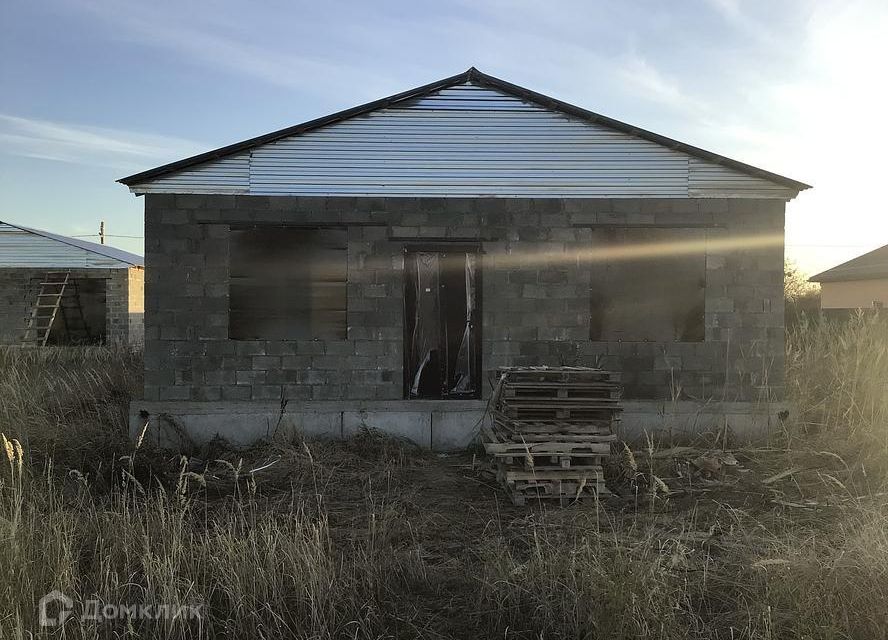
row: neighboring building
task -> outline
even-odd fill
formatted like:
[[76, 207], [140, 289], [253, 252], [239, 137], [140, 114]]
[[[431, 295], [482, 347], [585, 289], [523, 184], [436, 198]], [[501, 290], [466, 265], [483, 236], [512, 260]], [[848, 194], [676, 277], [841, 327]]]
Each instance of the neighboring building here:
[[82, 319], [78, 313], [77, 331], [68, 331], [60, 313], [50, 328], [49, 344], [93, 343], [98, 344], [117, 342], [141, 345], [143, 339], [143, 302], [144, 270], [142, 257], [111, 247], [0, 221], [0, 337], [0, 344], [21, 344], [43, 282], [47, 281], [47, 274], [69, 274], [69, 293], [76, 291], [76, 297], [82, 312]]
[[549, 98], [470, 69], [465, 73], [365, 105], [121, 179], [134, 193], [145, 197], [147, 283], [144, 400], [132, 403], [133, 427], [140, 428], [148, 415], [175, 421], [200, 439], [219, 434], [241, 442], [285, 428], [343, 436], [366, 424], [401, 433], [436, 449], [463, 445], [480, 422], [496, 369], [508, 365], [596, 365], [622, 372], [627, 401], [624, 427], [636, 435], [642, 428], [699, 429], [765, 427], [778, 410], [783, 378], [783, 206], [807, 185]]
[[809, 281], [821, 283], [821, 309], [827, 312], [840, 312], [861, 309], [881, 309], [888, 301], [888, 245], [886, 245], [811, 277]]

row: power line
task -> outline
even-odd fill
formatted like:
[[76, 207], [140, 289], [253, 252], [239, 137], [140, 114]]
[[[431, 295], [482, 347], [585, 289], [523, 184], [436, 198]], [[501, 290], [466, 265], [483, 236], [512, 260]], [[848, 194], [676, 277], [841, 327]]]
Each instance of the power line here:
[[[104, 233], [104, 237], [115, 238], [123, 238], [142, 239], [145, 237], [143, 236], [123, 235], [105, 234]], [[97, 238], [101, 236], [98, 234], [90, 234], [86, 235], [73, 235], [69, 237], [76, 238]]]

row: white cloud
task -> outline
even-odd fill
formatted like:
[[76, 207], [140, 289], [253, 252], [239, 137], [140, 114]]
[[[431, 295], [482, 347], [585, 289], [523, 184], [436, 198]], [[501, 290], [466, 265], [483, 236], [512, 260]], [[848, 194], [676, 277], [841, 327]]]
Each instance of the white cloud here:
[[708, 109], [706, 105], [692, 98], [682, 91], [677, 81], [666, 77], [645, 58], [634, 53], [623, 58], [617, 69], [618, 76], [627, 92], [648, 100], [681, 110], [686, 111], [688, 116], [694, 116]]
[[[269, 16], [263, 12], [243, 13], [244, 5], [219, 3], [214, 12], [206, 11], [204, 5], [150, 3], [112, 0], [77, 0], [76, 5], [111, 27], [111, 37], [175, 53], [182, 62], [214, 68], [281, 87], [313, 91], [323, 96], [332, 82], [341, 83], [347, 78], [357, 83], [381, 81], [385, 85], [385, 75], [356, 69], [349, 73], [349, 67], [326, 57], [294, 53], [293, 44], [301, 37], [293, 24], [269, 21]], [[228, 17], [240, 14], [241, 22]], [[263, 21], [255, 22], [253, 16], [260, 16]], [[260, 32], [265, 37], [255, 37]]]
[[113, 167], [120, 170], [143, 168], [147, 164], [160, 163], [195, 154], [205, 149], [205, 145], [179, 138], [115, 129], [95, 127], [28, 118], [0, 113], [0, 148], [4, 154], [79, 164]]

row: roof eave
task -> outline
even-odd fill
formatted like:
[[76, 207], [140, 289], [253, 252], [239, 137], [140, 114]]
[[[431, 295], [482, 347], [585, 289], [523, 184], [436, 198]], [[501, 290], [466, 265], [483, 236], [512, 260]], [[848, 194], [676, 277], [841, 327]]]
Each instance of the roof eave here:
[[844, 273], [840, 272], [834, 273], [829, 273], [833, 270], [829, 270], [815, 275], [808, 279], [809, 282], [824, 283], [847, 282], [871, 280], [879, 280], [888, 279], [888, 272], [872, 272], [861, 274]]

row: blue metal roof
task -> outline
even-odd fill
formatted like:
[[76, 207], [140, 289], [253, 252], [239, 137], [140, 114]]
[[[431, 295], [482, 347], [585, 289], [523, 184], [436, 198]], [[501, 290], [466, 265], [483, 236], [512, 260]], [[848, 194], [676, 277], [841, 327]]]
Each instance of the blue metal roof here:
[[[5, 226], [7, 232], [20, 232], [67, 246], [78, 251], [64, 252], [55, 254], [46, 252], [44, 241], [42, 248], [32, 244], [22, 243], [0, 246], [0, 266], [29, 266], [33, 262], [35, 266], [80, 267], [119, 268], [125, 265], [130, 266], [144, 267], [144, 260], [142, 256], [109, 246], [18, 225], [0, 220], [0, 232]], [[83, 252], [97, 256], [97, 261], [86, 260]], [[34, 255], [41, 254], [39, 260], [29, 258], [28, 253]], [[77, 254], [84, 257], [76, 257], [69, 254]]]

